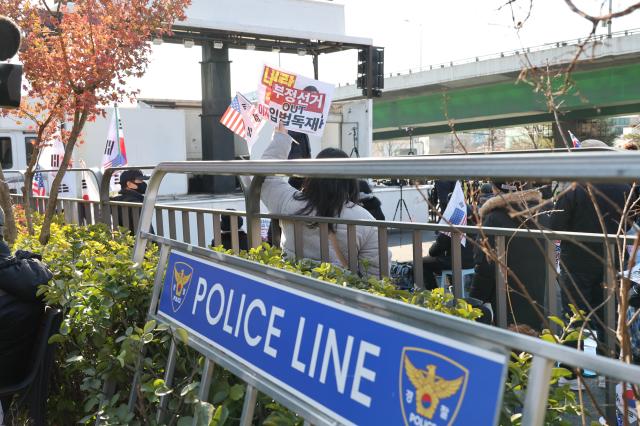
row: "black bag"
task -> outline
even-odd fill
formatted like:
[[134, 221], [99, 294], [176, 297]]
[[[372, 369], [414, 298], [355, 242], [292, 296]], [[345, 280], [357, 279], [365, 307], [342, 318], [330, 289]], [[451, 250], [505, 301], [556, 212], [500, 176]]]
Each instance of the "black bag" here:
[[411, 262], [392, 262], [390, 270], [390, 276], [394, 283], [399, 289], [406, 290], [412, 290], [414, 286], [414, 282], [413, 265]]
[[45, 284], [54, 276], [44, 263], [41, 262], [39, 255], [29, 252], [19, 250], [12, 256], [0, 259], [0, 289], [24, 302], [31, 302], [37, 300], [36, 294], [38, 286]]

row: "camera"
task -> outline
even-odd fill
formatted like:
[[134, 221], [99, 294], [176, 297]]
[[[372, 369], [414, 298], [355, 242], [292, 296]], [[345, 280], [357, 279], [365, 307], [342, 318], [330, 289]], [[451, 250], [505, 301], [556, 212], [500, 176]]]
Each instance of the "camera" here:
[[[4, 63], [0, 63], [0, 108], [15, 108], [19, 107], [21, 98], [22, 74], [22, 66], [13, 64]], [[5, 16], [0, 16], [0, 61], [5, 61], [16, 55], [20, 47], [21, 35], [20, 30], [14, 22]]]

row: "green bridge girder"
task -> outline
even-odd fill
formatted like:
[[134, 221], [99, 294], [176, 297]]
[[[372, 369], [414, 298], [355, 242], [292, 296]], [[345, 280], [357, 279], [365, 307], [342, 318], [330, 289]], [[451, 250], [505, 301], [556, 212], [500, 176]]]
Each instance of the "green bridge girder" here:
[[[405, 137], [408, 133], [402, 127], [414, 127], [413, 136], [450, 132], [449, 119], [453, 122], [456, 130], [467, 130], [511, 126], [552, 121], [553, 117], [546, 106], [545, 96], [541, 93], [536, 93], [530, 85], [516, 81], [449, 90], [388, 100], [383, 97], [374, 101], [373, 116], [374, 141]], [[575, 85], [571, 92], [556, 100], [561, 102], [562, 120], [587, 119], [640, 112], [640, 63], [572, 73], [572, 78]]]

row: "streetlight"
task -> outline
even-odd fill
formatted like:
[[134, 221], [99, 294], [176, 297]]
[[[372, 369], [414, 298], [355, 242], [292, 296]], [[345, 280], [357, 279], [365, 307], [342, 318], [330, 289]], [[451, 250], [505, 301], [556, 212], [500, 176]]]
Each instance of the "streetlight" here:
[[415, 22], [411, 20], [405, 18], [404, 22], [411, 24], [418, 25], [419, 29], [419, 69], [422, 70], [423, 62], [423, 24], [420, 22]]

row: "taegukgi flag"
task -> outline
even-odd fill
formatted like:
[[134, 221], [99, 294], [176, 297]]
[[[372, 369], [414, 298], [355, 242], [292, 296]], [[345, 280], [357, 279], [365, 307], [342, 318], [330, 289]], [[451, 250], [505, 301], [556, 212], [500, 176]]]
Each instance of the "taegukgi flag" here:
[[[467, 206], [462, 187], [461, 182], [457, 181], [450, 199], [443, 215], [439, 223], [442, 224], [447, 224], [465, 226], [467, 223]], [[461, 234], [461, 244], [466, 247], [466, 234]]]
[[[108, 168], [128, 166], [128, 162], [123, 128], [123, 124], [116, 105], [110, 122], [102, 163], [102, 171]], [[109, 189], [113, 192], [119, 191], [119, 178], [120, 172], [116, 172], [112, 176]]]
[[[100, 201], [99, 192], [96, 180], [92, 173], [88, 171], [82, 171], [81, 186], [82, 195], [82, 199], [88, 201]], [[82, 160], [80, 160], [80, 164], [82, 168], [86, 168], [86, 163]]]
[[[46, 177], [48, 185], [48, 191], [44, 191], [50, 193], [50, 188], [63, 161], [65, 153], [65, 146], [62, 140], [62, 136], [59, 130], [53, 135], [51, 140], [44, 144], [40, 152], [37, 164], [41, 170], [56, 170], [51, 172], [47, 172]], [[65, 173], [60, 184], [59, 191], [59, 195], [71, 197], [76, 197], [75, 178], [69, 173]], [[72, 167], [72, 162], [70, 161], [69, 167]]]

